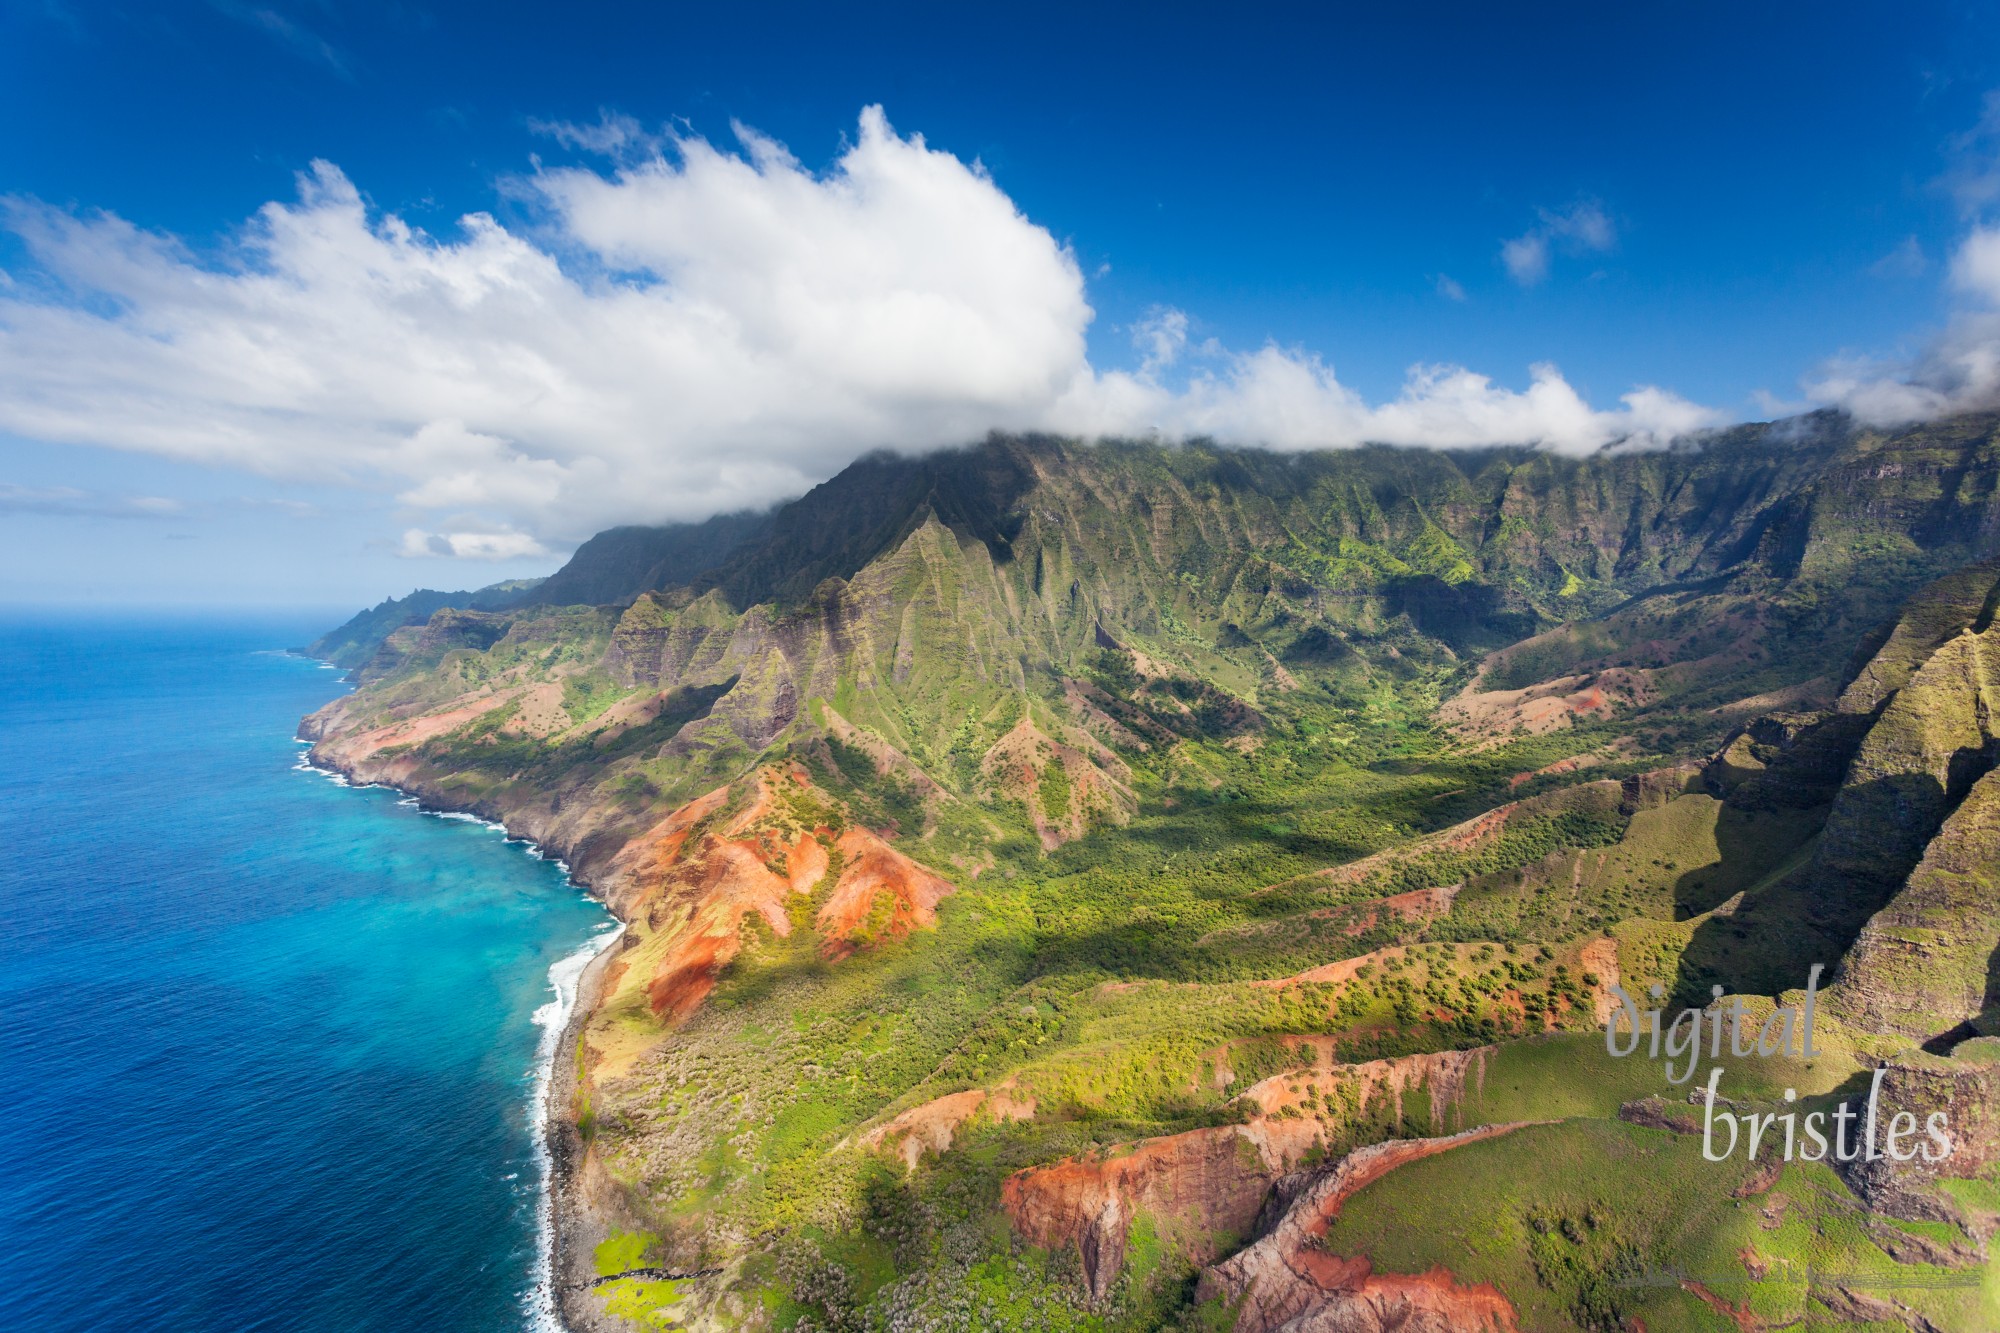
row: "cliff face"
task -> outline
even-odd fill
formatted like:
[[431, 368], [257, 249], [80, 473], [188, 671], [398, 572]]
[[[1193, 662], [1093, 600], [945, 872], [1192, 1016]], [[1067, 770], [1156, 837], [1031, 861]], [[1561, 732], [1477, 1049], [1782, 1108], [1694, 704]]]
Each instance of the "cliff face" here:
[[1837, 946], [1844, 946], [1883, 903], [1882, 890], [1902, 884], [1945, 819], [1994, 761], [1992, 694], [2000, 637], [1965, 633], [1943, 643], [1886, 703], [1860, 743], [1830, 813], [1814, 866], [1815, 922]]
[[1779, 714], [1751, 722], [1721, 751], [1710, 778], [1740, 803], [1768, 806], [1800, 793], [1832, 796], [1824, 826], [1797, 888], [1805, 924], [1817, 937], [1810, 960], [1838, 970], [1828, 1010], [1865, 1031], [1897, 1034], [1921, 1042], [1972, 1031], [1998, 1000], [1989, 964], [2000, 938], [1993, 920], [2000, 861], [1995, 706], [2000, 680], [2000, 638], [1991, 626], [1991, 607], [2000, 593], [2000, 569], [1984, 562], [1941, 578], [1916, 594], [1891, 626], [1876, 636], [1832, 708], [1821, 714]]
[[1867, 560], [1851, 546], [1855, 535], [1893, 531], [1904, 549], [1870, 552], [1877, 564], [1916, 552], [1991, 545], [1996, 526], [1993, 420], [1977, 417], [1889, 434], [1854, 430], [1832, 415], [1777, 425], [1744, 427], [1677, 450], [1568, 459], [1530, 451], [1443, 452], [1373, 448], [1307, 455], [997, 438], [965, 452], [867, 459], [775, 515], [771, 540], [740, 552], [693, 586], [721, 591], [734, 606], [801, 603], [827, 578], [846, 579], [898, 545], [928, 517], [988, 549], [998, 563], [1031, 562], [1046, 575], [1073, 566], [1094, 592], [1120, 568], [1192, 574], [1216, 593], [1245, 576], [1245, 592], [1273, 576], [1347, 595], [1368, 592], [1471, 624], [1482, 610], [1503, 614], [1564, 599], [1601, 609], [1619, 592], [1751, 566], [1782, 578], [1841, 573]]
[[2000, 590], [2000, 565], [1985, 560], [1951, 572], [1915, 592], [1905, 603], [1893, 621], [1863, 643], [1867, 655], [1837, 699], [1835, 710], [1841, 714], [1871, 715], [1896, 694], [1944, 643], [1971, 629], [1983, 631], [1991, 624]]
[[1754, 721], [1723, 751], [1711, 773], [1732, 795], [1770, 802], [1783, 788], [1823, 791], [1835, 757], [1848, 754], [1811, 862], [1799, 874], [1791, 896], [1817, 938], [1811, 948], [1833, 973], [1823, 1010], [1889, 1051], [1879, 1101], [1885, 1115], [1908, 1110], [1922, 1126], [1932, 1111], [1944, 1112], [1952, 1128], [1953, 1150], [1944, 1162], [1874, 1160], [1842, 1168], [1860, 1194], [1879, 1210], [1910, 1219], [1965, 1221], [1961, 1209], [1936, 1187], [1940, 1179], [1977, 1179], [2000, 1154], [2000, 1084], [1995, 1083], [1990, 1041], [1968, 1040], [2000, 1027], [2000, 741], [1996, 741], [1996, 600], [2000, 600], [2000, 568], [1984, 561], [1942, 577], [1914, 595], [1896, 620], [1864, 644], [1865, 656], [1829, 712]]
[[610, 864], [608, 904], [631, 926], [632, 957], [618, 969], [626, 984], [643, 986], [652, 1013], [670, 1021], [685, 1018], [708, 994], [741, 945], [746, 918], [755, 915], [777, 938], [790, 938], [798, 912], [808, 912], [826, 958], [838, 961], [861, 947], [934, 926], [936, 904], [952, 890], [951, 884], [898, 852], [870, 831], [847, 824], [837, 803], [816, 787], [800, 765], [762, 768], [740, 788], [720, 787], [675, 810], [627, 843]]
[[633, 526], [610, 529], [583, 543], [558, 574], [527, 590], [515, 600], [517, 605], [624, 605], [649, 589], [682, 586], [715, 568], [739, 548], [768, 534], [769, 514], [746, 512], [716, 516], [702, 522], [651, 527]]
[[[2000, 1214], [1963, 1206], [1938, 1188], [1941, 1180], [1980, 1180], [2000, 1159], [2000, 1041], [1990, 1037], [1967, 1040], [1942, 1058], [1921, 1052], [1906, 1052], [1887, 1062], [1877, 1099], [1882, 1115], [1907, 1112], [1922, 1129], [1934, 1113], [1943, 1115], [1951, 1152], [1939, 1162], [1921, 1155], [1904, 1162], [1885, 1154], [1871, 1160], [1865, 1157], [1843, 1166], [1842, 1173], [1875, 1210], [1903, 1219], [1964, 1224], [1983, 1242], [2000, 1226]], [[1856, 1113], [1865, 1115], [1864, 1099], [1856, 1099]]]
[[1075, 1248], [1091, 1295], [1101, 1299], [1111, 1290], [1125, 1266], [1128, 1233], [1143, 1216], [1191, 1262], [1205, 1265], [1243, 1242], [1273, 1203], [1273, 1188], [1342, 1129], [1385, 1100], [1399, 1121], [1407, 1095], [1418, 1094], [1428, 1101], [1431, 1125], [1443, 1125], [1452, 1117], [1469, 1083], [1481, 1076], [1491, 1047], [1345, 1065], [1321, 1065], [1260, 1081], [1241, 1094], [1245, 1123], [1144, 1140], [1112, 1155], [1068, 1160], [1015, 1173], [1004, 1182], [1000, 1201], [1018, 1234], [1046, 1248]]
[[1518, 1130], [1521, 1125], [1483, 1126], [1440, 1138], [1396, 1140], [1361, 1148], [1285, 1187], [1290, 1202], [1271, 1231], [1232, 1257], [1203, 1271], [1197, 1297], [1219, 1300], [1235, 1311], [1233, 1333], [1391, 1333], [1519, 1333], [1514, 1310], [1503, 1294], [1488, 1285], [1461, 1286], [1441, 1269], [1415, 1276], [1375, 1274], [1367, 1258], [1343, 1259], [1316, 1245], [1347, 1199], [1404, 1164]]
[[1975, 783], [1927, 843], [1921, 861], [1886, 905], [1867, 920], [1842, 964], [1840, 981], [1830, 996], [1833, 1011], [1863, 1031], [1895, 1033], [1924, 1042], [1955, 1033], [1965, 1036], [1977, 1025], [2000, 1025], [2000, 981], [1993, 962], [2000, 949], [2000, 803], [2000, 774], [1989, 772]]
[[[814, 699], [910, 762], [909, 779], [963, 793], [1007, 785], [1046, 816], [1041, 836], [1066, 839], [1132, 810], [1125, 779], [1103, 745], [1256, 733], [1261, 699], [1318, 684], [1345, 694], [1431, 671], [1649, 590], [1722, 577], [1737, 591], [1671, 592], [1509, 650], [1481, 675], [1489, 694], [1467, 696], [1465, 726], [1490, 737], [1600, 722], [1732, 679], [1769, 678], [1818, 635], [1861, 633], [1917, 575], [1977, 556], [1994, 535], [1992, 423], [1968, 422], [1886, 436], [1853, 433], [1831, 421], [1784, 433], [1747, 427], [1692, 449], [1569, 460], [1501, 451], [1460, 455], [1383, 450], [1303, 456], [1011, 439], [921, 459], [870, 459], [754, 527], [716, 569], [635, 599], [604, 628], [576, 607], [454, 612], [390, 636], [365, 669], [382, 687], [344, 711], [338, 729], [377, 726], [553, 674], [619, 697], [608, 715], [582, 708], [548, 740], [591, 734], [596, 760], [665, 743], [669, 766], [647, 778], [672, 803], [737, 776], [780, 738], [829, 728]], [[1042, 772], [983, 760], [1024, 719], [1045, 737]], [[534, 595], [611, 578], [602, 551], [585, 553]], [[446, 658], [499, 647], [512, 665], [470, 680]], [[1131, 673], [1131, 698], [1092, 677], [1098, 669]], [[572, 780], [575, 763], [533, 774], [537, 788]], [[1796, 583], [1815, 592], [1778, 608], [1768, 593]], [[1041, 781], [1055, 752], [1064, 772]]]
[[[1635, 1091], [1559, 1042], [1603, 1021], [1610, 983], [1776, 995], [1829, 965], [1828, 1021], [1943, 1052], [1994, 1021], [1995, 603], [2000, 600], [2000, 421], [1980, 417], [1884, 434], [1821, 418], [1729, 432], [1691, 448], [1570, 460], [1517, 451], [1311, 454], [1008, 438], [925, 458], [873, 457], [768, 518], [719, 529], [606, 533], [532, 599], [445, 609], [385, 632], [348, 695], [305, 721], [317, 762], [494, 819], [562, 854], [629, 926], [575, 1049], [576, 1132], [603, 1217], [664, 1268], [705, 1271], [673, 1316], [695, 1327], [757, 1326], [771, 1309], [821, 1327], [1163, 1327], [1226, 1299], [1240, 1330], [1513, 1329], [1522, 1268], [1473, 1285], [1435, 1253], [1398, 1274], [1316, 1243], [1345, 1201], [1407, 1162], [1545, 1115], [1610, 1117]], [[1895, 1055], [1899, 1090], [1963, 1112], [1968, 1170], [1992, 1156], [1984, 1065], [1965, 1057]], [[1936, 1180], [1856, 1178], [1861, 1197], [1906, 1212], [1942, 1196]], [[1517, 1071], [1464, 1118], [1492, 1063], [1518, 1059]], [[1493, 1177], [1494, 1208], [1516, 1208], [1520, 1179]]]
[[1212, 1255], [1248, 1232], [1263, 1206], [1275, 1171], [1251, 1135], [1232, 1125], [1142, 1141], [1120, 1154], [1102, 1159], [1065, 1161], [1008, 1178], [1000, 1200], [1019, 1234], [1048, 1249], [1075, 1248], [1088, 1293], [1099, 1301], [1109, 1294], [1125, 1267], [1128, 1234], [1142, 1214], [1158, 1219], [1175, 1242], [1193, 1256]]

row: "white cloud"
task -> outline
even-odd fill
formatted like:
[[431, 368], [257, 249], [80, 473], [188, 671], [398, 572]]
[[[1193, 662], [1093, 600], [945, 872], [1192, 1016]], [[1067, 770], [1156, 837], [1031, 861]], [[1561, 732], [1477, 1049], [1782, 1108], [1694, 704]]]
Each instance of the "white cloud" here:
[[1435, 288], [1439, 295], [1449, 300], [1462, 303], [1468, 299], [1467, 293], [1462, 284], [1446, 274], [1438, 274], [1435, 280]]
[[549, 554], [547, 548], [530, 535], [513, 531], [478, 531], [432, 532], [415, 527], [405, 530], [397, 553], [406, 558], [450, 557], [494, 561], [535, 557]]
[[1957, 289], [1972, 296], [1988, 307], [2000, 307], [2000, 228], [1977, 227], [1966, 237], [1952, 261], [1951, 280]]
[[1169, 307], [1153, 307], [1133, 327], [1133, 345], [1142, 357], [1139, 373], [1141, 378], [1152, 379], [1161, 371], [1175, 364], [1187, 347], [1190, 320], [1185, 311]]
[[1139, 377], [1111, 373], [1096, 380], [1063, 408], [1088, 431], [1130, 431], [1136, 422], [1172, 437], [1203, 436], [1293, 450], [1377, 443], [1431, 447], [1458, 447], [1507, 442], [1535, 444], [1558, 452], [1581, 454], [1621, 441], [1650, 446], [1726, 422], [1726, 416], [1651, 386], [1624, 395], [1622, 409], [1593, 410], [1551, 364], [1533, 366], [1530, 388], [1518, 392], [1495, 385], [1489, 377], [1455, 366], [1426, 365], [1412, 368], [1397, 398], [1372, 407], [1315, 355], [1271, 345], [1253, 353], [1224, 354], [1222, 373], [1194, 375], [1182, 389], [1171, 390]]
[[[1943, 327], [1914, 352], [1871, 356], [1845, 355], [1827, 360], [1801, 381], [1806, 404], [1786, 403], [1764, 394], [1768, 407], [1835, 406], [1869, 425], [1898, 426], [1961, 412], [2000, 409], [2000, 224], [1990, 214], [2000, 203], [2000, 89], [1986, 94], [1981, 117], [1970, 130], [1947, 141], [1949, 168], [1938, 183], [1953, 195], [1965, 218], [1966, 230], [1946, 265], [1947, 287], [1957, 300]], [[1911, 236], [1871, 268], [1879, 276], [1916, 276], [1930, 267], [1920, 243]]]
[[1966, 218], [1974, 217], [2000, 199], [2000, 90], [1989, 90], [1982, 101], [1982, 114], [1970, 129], [1950, 139], [1946, 144], [1949, 166], [1938, 182], [1952, 195]]
[[1546, 278], [1549, 270], [1549, 245], [1547, 237], [1538, 230], [1532, 230], [1526, 234], [1503, 242], [1501, 254], [1504, 265], [1514, 280], [1524, 286], [1534, 286]]
[[[696, 139], [651, 140], [625, 117], [542, 131], [622, 163], [613, 170], [538, 169], [518, 185], [546, 214], [532, 235], [476, 213], [443, 238], [371, 209], [339, 169], [316, 162], [292, 203], [269, 203], [220, 254], [206, 255], [108, 214], [77, 214], [18, 199], [4, 208], [30, 259], [0, 285], [0, 427], [32, 439], [113, 446], [287, 478], [376, 489], [402, 516], [406, 553], [501, 559], [568, 544], [612, 523], [688, 518], [794, 495], [872, 447], [928, 448], [1006, 429], [1211, 436], [1278, 447], [1524, 443], [1571, 451], [1712, 423], [1718, 416], [1655, 389], [1640, 389], [1609, 410], [1593, 409], [1549, 366], [1521, 392], [1459, 367], [1417, 367], [1395, 400], [1370, 406], [1314, 354], [1272, 346], [1244, 353], [1190, 340], [1187, 313], [1162, 307], [1134, 326], [1137, 373], [1097, 370], [1085, 356], [1092, 311], [1074, 255], [1026, 217], [980, 168], [893, 132], [878, 108], [866, 110], [856, 138], [824, 173], [808, 172], [782, 146], [739, 126], [739, 154]], [[1613, 234], [1600, 209], [1584, 204], [1542, 221], [1543, 246], [1604, 248]]]
[[57, 515], [126, 518], [158, 518], [180, 515], [186, 507], [182, 502], [172, 498], [152, 496], [109, 496], [69, 487], [32, 487], [0, 481], [0, 513], [31, 513]]
[[210, 0], [211, 7], [226, 16], [263, 32], [282, 47], [309, 61], [321, 64], [343, 79], [352, 82], [354, 77], [348, 63], [339, 50], [313, 30], [279, 13], [271, 6], [246, 4], [233, 0]]
[[660, 136], [647, 133], [635, 117], [601, 108], [596, 124], [580, 124], [529, 117], [526, 123], [531, 132], [550, 138], [567, 147], [607, 157], [617, 157], [629, 151], [642, 150], [649, 153], [658, 151], [664, 143]]
[[1520, 236], [1504, 241], [1501, 248], [1501, 260], [1512, 278], [1522, 286], [1534, 286], [1545, 280], [1550, 270], [1552, 250], [1559, 249], [1571, 255], [1606, 252], [1616, 244], [1616, 227], [1599, 204], [1586, 199], [1563, 211], [1540, 210], [1538, 223]]
[[1961, 242], [1950, 263], [1950, 286], [1967, 300], [1923, 350], [1909, 358], [1842, 357], [1826, 361], [1803, 385], [1811, 405], [1841, 407], [1869, 425], [1896, 426], [1956, 413], [2000, 407], [2000, 227], [1975, 225]]

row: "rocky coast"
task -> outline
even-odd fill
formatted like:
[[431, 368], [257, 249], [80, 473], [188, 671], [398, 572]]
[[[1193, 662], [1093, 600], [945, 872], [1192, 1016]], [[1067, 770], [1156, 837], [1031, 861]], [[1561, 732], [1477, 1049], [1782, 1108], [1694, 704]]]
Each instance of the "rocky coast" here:
[[[542, 1104], [538, 1121], [549, 1163], [544, 1214], [547, 1224], [546, 1309], [568, 1333], [617, 1333], [620, 1324], [604, 1315], [603, 1303], [590, 1295], [597, 1273], [593, 1252], [612, 1230], [600, 1211], [597, 1197], [608, 1185], [577, 1122], [576, 1107], [583, 1090], [582, 1047], [584, 1033], [601, 999], [624, 937], [622, 920], [618, 939], [604, 943], [580, 973], [568, 1013], [551, 1051], [547, 1077], [536, 1085]], [[426, 811], [471, 816], [501, 827], [509, 838], [530, 842], [539, 854], [561, 860], [569, 869], [570, 880], [602, 902], [605, 897], [586, 872], [579, 871], [570, 859], [573, 849], [520, 828], [500, 810], [452, 801], [446, 792], [324, 746], [325, 720], [341, 703], [337, 700], [301, 721], [297, 738], [312, 744], [304, 763], [354, 786], [383, 785], [418, 800]]]

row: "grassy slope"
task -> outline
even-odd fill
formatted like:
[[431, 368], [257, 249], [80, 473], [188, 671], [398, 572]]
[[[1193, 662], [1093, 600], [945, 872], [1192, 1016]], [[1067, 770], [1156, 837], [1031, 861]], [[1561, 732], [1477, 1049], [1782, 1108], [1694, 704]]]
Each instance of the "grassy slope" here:
[[[1824, 1305], [1809, 1305], [1810, 1293], [1836, 1281], [1887, 1294], [1949, 1328], [1992, 1328], [2000, 1310], [1990, 1273], [1890, 1260], [1876, 1240], [1881, 1227], [1921, 1235], [1921, 1225], [1872, 1222], [1825, 1165], [1795, 1163], [1763, 1189], [1740, 1158], [1719, 1164], [1702, 1160], [1699, 1138], [1594, 1119], [1529, 1129], [1404, 1168], [1351, 1199], [1325, 1241], [1336, 1254], [1367, 1252], [1382, 1269], [1412, 1273], [1445, 1264], [1463, 1281], [1492, 1281], [1515, 1298], [1524, 1327], [1549, 1331], [1608, 1327], [1637, 1316], [1651, 1333], [1729, 1330], [1738, 1326], [1678, 1282], [1690, 1277], [1721, 1299], [1779, 1327], [1812, 1314], [1812, 1328], [1863, 1327], [1831, 1319]], [[1764, 1274], [1753, 1280], [1746, 1253]]]

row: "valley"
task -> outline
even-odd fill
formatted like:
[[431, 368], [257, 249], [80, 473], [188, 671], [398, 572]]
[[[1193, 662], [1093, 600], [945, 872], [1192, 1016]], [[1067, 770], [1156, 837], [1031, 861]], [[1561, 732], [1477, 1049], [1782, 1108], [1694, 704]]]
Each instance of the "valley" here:
[[[1879, 432], [1832, 413], [1730, 429], [1659, 451], [1357, 450], [1309, 454], [1008, 436], [921, 457], [872, 455], [773, 514], [603, 534], [547, 581], [383, 604], [312, 646], [360, 686], [303, 721], [314, 764], [494, 820], [558, 853], [626, 925], [575, 1028], [553, 1126], [565, 1172], [562, 1310], [573, 1329], [1428, 1331], [2000, 1328], [2000, 830], [2000, 417], [1970, 416]], [[1686, 1085], [1604, 1048], [1612, 985], [1675, 1008], [1741, 995], [1754, 1015], [1796, 1000], [1814, 964], [1824, 966], [1816, 1056], [1729, 1062], [1720, 1092], [1736, 1109], [1839, 1106], [1880, 1070], [1895, 1107], [1949, 1112], [1955, 1151], [1944, 1163], [1704, 1161]]]

